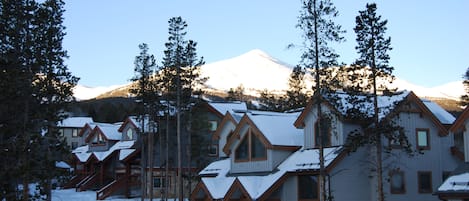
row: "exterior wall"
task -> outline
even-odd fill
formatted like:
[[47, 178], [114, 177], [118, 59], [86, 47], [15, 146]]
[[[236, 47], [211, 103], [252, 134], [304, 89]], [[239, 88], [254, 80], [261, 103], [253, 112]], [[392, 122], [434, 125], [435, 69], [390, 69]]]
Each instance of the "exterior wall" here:
[[228, 123], [224, 125], [223, 129], [220, 133], [220, 138], [218, 143], [219, 157], [221, 158], [228, 157], [228, 155], [227, 155], [223, 152], [223, 148], [226, 144], [228, 139], [227, 138], [230, 132], [234, 130], [235, 129], [235, 125], [231, 122], [226, 122]]
[[273, 150], [272, 150], [267, 149], [267, 158], [266, 160], [258, 161], [236, 162], [235, 161], [234, 157], [231, 157], [231, 168], [230, 173], [246, 173], [261, 172], [265, 172], [272, 171], [273, 169], [273, 159], [272, 161], [273, 155]]
[[371, 200], [371, 196], [372, 186], [370, 183], [370, 167], [369, 169], [370, 164], [367, 159], [368, 157], [368, 148], [362, 147], [355, 152], [345, 156], [331, 172], [329, 172], [329, 178], [331, 187], [330, 192], [334, 199], [335, 200], [360, 201]]
[[[398, 150], [393, 150], [387, 157], [383, 156], [384, 161], [383, 163], [383, 167], [388, 167], [388, 169], [383, 169], [384, 174], [388, 176], [388, 171], [394, 168], [400, 168], [400, 170], [404, 172], [406, 189], [404, 194], [389, 194], [390, 190], [389, 183], [385, 182], [384, 189], [387, 193], [386, 197], [390, 200], [400, 200], [404, 199], [409, 200], [439, 200], [437, 196], [432, 195], [431, 193], [423, 194], [418, 192], [418, 171], [431, 171], [432, 175], [432, 181], [433, 191], [434, 193], [443, 181], [443, 173], [453, 171], [460, 163], [457, 158], [451, 155], [450, 148], [453, 143], [453, 139], [451, 135], [439, 137], [437, 128], [429, 118], [416, 113], [401, 113], [399, 116], [399, 124], [404, 127], [409, 141], [412, 145], [412, 149], [416, 149], [416, 128], [428, 128], [430, 137], [430, 150], [422, 150], [422, 154], [417, 154], [412, 157]], [[383, 145], [386, 145], [387, 141], [383, 140]]]
[[77, 134], [80, 132], [81, 128], [79, 127], [59, 127], [59, 130], [64, 138], [67, 144], [70, 148], [72, 150], [82, 145], [80, 138], [82, 138]]
[[[331, 146], [338, 146], [343, 145], [344, 141], [343, 130], [345, 129], [344, 127], [344, 123], [338, 120], [337, 116], [331, 113], [329, 108], [324, 106], [321, 107], [322, 111], [324, 114], [328, 114], [332, 117], [331, 140]], [[316, 107], [313, 107], [313, 110], [309, 112], [304, 121], [305, 124], [304, 129], [304, 148], [306, 149], [315, 148], [314, 141], [315, 143], [314, 134], [314, 126], [317, 120], [317, 112]]]
[[281, 200], [292, 200], [290, 201], [298, 200], [298, 193], [297, 178], [296, 176], [292, 176], [292, 177], [287, 178], [283, 185], [282, 184]]
[[[121, 133], [122, 133], [122, 139], [125, 140], [137, 140], [138, 136], [138, 134], [136, 130], [133, 126], [130, 125], [132, 124], [127, 124], [124, 129], [123, 129]], [[130, 139], [127, 135], [127, 133], [129, 129], [132, 129], [132, 136]]]

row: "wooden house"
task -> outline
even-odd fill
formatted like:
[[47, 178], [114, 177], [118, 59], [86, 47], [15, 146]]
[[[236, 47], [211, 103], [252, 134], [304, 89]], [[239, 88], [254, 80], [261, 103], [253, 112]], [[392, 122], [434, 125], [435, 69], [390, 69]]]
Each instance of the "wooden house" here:
[[[319, 174], [319, 151], [318, 147], [317, 104], [320, 99], [322, 113], [327, 115], [327, 126], [320, 130], [327, 133], [327, 137], [323, 138], [326, 176], [326, 197], [336, 200], [345, 200], [360, 201], [377, 199], [377, 180], [374, 163], [374, 146], [362, 146], [352, 153], [344, 146], [352, 133], [366, 133], [372, 122], [349, 118], [350, 109], [361, 110], [364, 114], [371, 115], [373, 111], [369, 105], [354, 105], [349, 102], [349, 94], [337, 94], [333, 98], [322, 96], [314, 96], [298, 117], [288, 121], [275, 121], [273, 116], [265, 117], [265, 129], [262, 121], [256, 121], [252, 115], [246, 115], [237, 123], [236, 128], [224, 147], [225, 152], [229, 158], [214, 162], [199, 173], [202, 178], [192, 193], [190, 200], [320, 200], [320, 193], [318, 184]], [[392, 121], [403, 130], [408, 144], [399, 144], [405, 141], [386, 140], [383, 136], [383, 188], [386, 200], [438, 200], [434, 193], [447, 175], [462, 162], [450, 152], [454, 142], [448, 130], [455, 118], [433, 102], [419, 98], [411, 91], [392, 96], [382, 96], [378, 97], [379, 115], [379, 122]], [[296, 131], [286, 129], [296, 128], [301, 134], [301, 144], [290, 144]], [[278, 132], [282, 133], [276, 145], [269, 136]], [[414, 152], [408, 154], [404, 149], [409, 144]], [[257, 151], [257, 147], [265, 148]]]

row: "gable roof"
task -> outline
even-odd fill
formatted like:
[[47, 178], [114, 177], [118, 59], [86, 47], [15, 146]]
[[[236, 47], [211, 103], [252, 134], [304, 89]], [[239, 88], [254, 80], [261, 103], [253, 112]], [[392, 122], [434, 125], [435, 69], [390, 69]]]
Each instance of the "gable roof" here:
[[77, 128], [81, 128], [85, 126], [85, 124], [92, 123], [93, 123], [93, 121], [92, 117], [68, 117], [68, 118], [61, 120], [63, 121], [58, 122], [57, 127], [62, 127]]
[[92, 138], [95, 135], [100, 133], [104, 136], [106, 140], [117, 141], [122, 139], [122, 135], [118, 130], [120, 126], [121, 128], [121, 123], [112, 124], [102, 123], [98, 123], [100, 124], [96, 124], [96, 125], [88, 136], [86, 137], [85, 142], [89, 142]]
[[242, 117], [241, 114], [228, 111], [225, 115], [215, 131], [214, 136], [214, 137], [219, 138], [221, 133], [223, 130], [224, 126], [228, 124], [229, 123], [231, 123], [236, 126], [238, 124]]
[[267, 148], [294, 147], [299, 147], [303, 146], [303, 131], [294, 127], [292, 123], [297, 117], [298, 113], [285, 113], [271, 112], [255, 111], [251, 111], [243, 115], [240, 121], [236, 126], [234, 133], [227, 142], [222, 150], [227, 154], [229, 154], [229, 149], [236, 141], [241, 135], [241, 129], [243, 129], [245, 125], [249, 125], [249, 126], [255, 133], [260, 134], [257, 137], [265, 144]]
[[245, 111], [247, 110], [247, 106], [245, 102], [238, 101], [235, 101], [231, 102], [209, 102], [207, 103], [209, 107], [210, 107], [215, 111], [216, 115], [222, 118], [224, 114], [225, 114], [228, 112]]
[[[378, 104], [379, 112], [378, 117], [380, 120], [384, 120], [396, 114], [397, 110], [402, 104], [404, 102], [409, 101], [415, 103], [420, 111], [425, 115], [427, 115], [434, 124], [438, 127], [440, 135], [445, 135], [448, 133], [443, 124], [451, 124], [455, 118], [448, 112], [435, 103], [425, 99], [421, 99], [415, 95], [412, 91], [404, 91], [392, 96], [378, 96]], [[325, 104], [342, 117], [346, 116], [348, 110], [352, 108], [356, 109], [372, 118], [372, 116], [374, 111], [372, 102], [367, 102], [357, 105], [352, 104], [348, 100], [352, 97], [345, 93], [332, 94], [330, 98], [325, 97], [321, 97]], [[307, 115], [314, 109], [313, 107], [317, 102], [317, 96], [314, 96], [308, 103], [306, 107], [295, 122], [294, 125], [298, 128], [302, 128], [304, 125], [304, 121]], [[365, 100], [366, 96], [356, 96], [353, 98]], [[329, 102], [334, 100], [334, 103]]]
[[[291, 155], [278, 166], [276, 170], [269, 174], [256, 176], [240, 176], [228, 175], [230, 167], [230, 159], [226, 159], [212, 163], [202, 170], [199, 174], [203, 178], [201, 180], [214, 199], [220, 199], [226, 196], [230, 189], [239, 188], [240, 184], [252, 199], [258, 199], [271, 190], [278, 182], [282, 182], [284, 177], [291, 173], [295, 173], [303, 171], [319, 171], [319, 149], [302, 149], [295, 152]], [[329, 169], [338, 161], [345, 152], [342, 151], [342, 147], [331, 147], [324, 149], [325, 166]], [[235, 186], [235, 185], [238, 181], [240, 183]], [[214, 178], [213, 175], [217, 175]]]
[[466, 107], [460, 116], [455, 120], [453, 124], [450, 128], [450, 131], [454, 133], [458, 131], [459, 129], [464, 128], [466, 120], [469, 118], [469, 107]]

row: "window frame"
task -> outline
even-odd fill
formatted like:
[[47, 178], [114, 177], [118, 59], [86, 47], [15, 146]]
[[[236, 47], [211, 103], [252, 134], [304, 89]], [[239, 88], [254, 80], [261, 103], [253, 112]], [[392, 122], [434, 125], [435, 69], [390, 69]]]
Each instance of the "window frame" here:
[[[430, 132], [428, 128], [417, 128], [415, 133], [416, 137], [416, 146], [417, 150], [430, 150]], [[425, 146], [421, 146], [419, 143], [420, 139], [419, 132], [423, 132], [422, 131], [426, 132], [426, 144]]]
[[[165, 176], [153, 176], [152, 185], [153, 189], [164, 189], [166, 186], [166, 180]], [[156, 182], [155, 183], [155, 179], [159, 179], [160, 181], [160, 186], [155, 186]], [[168, 186], [171, 186], [171, 179], [169, 175], [168, 178]]]
[[78, 136], [79, 130], [80, 129], [73, 128], [72, 131], [72, 137], [75, 138], [80, 137]]
[[[266, 146], [262, 141], [262, 140], [257, 137], [254, 133], [251, 128], [248, 128], [248, 129], [244, 135], [240, 140], [239, 143], [234, 150], [234, 158], [235, 162], [239, 162], [258, 161], [262, 161], [267, 160], [267, 155], [268, 155]], [[259, 144], [263, 146], [263, 150], [264, 155], [259, 157], [253, 157], [253, 138], [255, 138], [260, 142]], [[238, 158], [238, 150], [241, 145], [245, 140], [247, 144], [247, 158]]]
[[[208, 156], [218, 156], [218, 144], [211, 144], [210, 145], [209, 144], [207, 148], [208, 150]], [[212, 150], [215, 150], [215, 153], [212, 152]]]
[[208, 120], [208, 126], [209, 124], [208, 129], [208, 131], [211, 132], [215, 132], [217, 130], [218, 126], [218, 121], [214, 120]]
[[[432, 176], [432, 172], [430, 171], [418, 171], [417, 174], [418, 189], [418, 193], [423, 194], [429, 194], [433, 193], [433, 187]], [[421, 180], [422, 178], [420, 177], [425, 175], [425, 176], [429, 176], [429, 183], [430, 189], [423, 189], [422, 186]]]
[[[389, 172], [389, 183], [390, 193], [393, 194], [405, 194], [406, 192], [406, 186], [405, 175], [404, 171], [403, 171], [399, 169], [394, 169]], [[402, 177], [401, 185], [401, 189], [398, 189], [393, 187], [393, 176], [396, 175], [400, 175], [401, 179]]]

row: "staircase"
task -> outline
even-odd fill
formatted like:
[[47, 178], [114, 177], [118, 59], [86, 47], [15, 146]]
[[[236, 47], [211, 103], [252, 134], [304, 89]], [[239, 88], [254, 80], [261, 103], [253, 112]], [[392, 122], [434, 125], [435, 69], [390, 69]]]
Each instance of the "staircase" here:
[[75, 188], [80, 181], [82, 181], [83, 177], [83, 175], [78, 175], [74, 176], [62, 187], [66, 189], [71, 188]]
[[96, 199], [98, 200], [102, 200], [109, 196], [114, 192], [117, 190], [121, 189], [124, 186], [129, 183], [129, 176], [123, 176], [113, 181], [96, 192]]
[[86, 177], [82, 180], [76, 186], [76, 191], [78, 192], [83, 191], [89, 188], [93, 185], [95, 184], [98, 179], [98, 173], [95, 173]]

